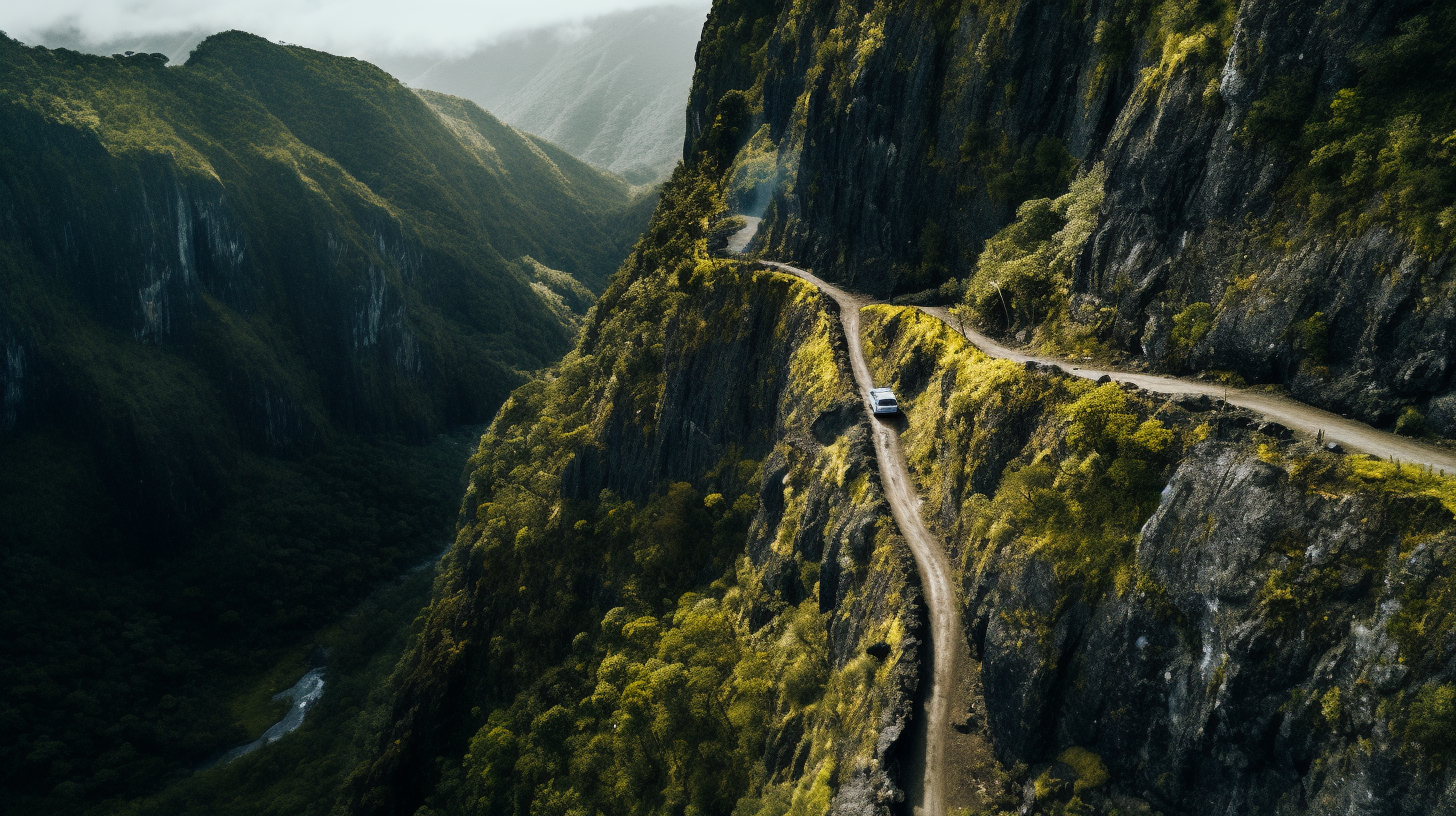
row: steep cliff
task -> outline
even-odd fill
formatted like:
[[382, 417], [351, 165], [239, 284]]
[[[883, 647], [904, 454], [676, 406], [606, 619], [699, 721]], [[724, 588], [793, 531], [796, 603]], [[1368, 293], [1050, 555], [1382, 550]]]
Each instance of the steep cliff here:
[[[924, 615], [913, 562], [889, 519], [831, 303], [800, 281], [715, 257], [740, 212], [765, 212], [760, 249], [879, 294], [966, 298], [965, 313], [996, 331], [1084, 355], [1134, 355], [1168, 368], [1218, 366], [1291, 383], [1325, 382], [1314, 399], [1336, 407], [1357, 388], [1376, 419], [1419, 402], [1439, 425], [1443, 373], [1399, 393], [1390, 385], [1412, 362], [1441, 373], [1444, 352], [1409, 345], [1439, 334], [1445, 239], [1444, 109], [1410, 61], [1444, 68], [1445, 7], [1358, 2], [1295, 7], [1267, 2], [916, 3], [723, 0], [708, 19], [690, 106], [687, 160], [667, 187], [645, 235], [580, 326], [575, 347], [557, 367], [514, 391], [479, 444], [452, 548], [391, 680], [355, 721], [364, 739], [334, 811], [359, 814], [550, 813], [886, 814], [900, 808], [923, 663]], [[877, 382], [895, 386], [906, 412], [899, 426], [929, 522], [948, 550], [970, 654], [954, 727], [986, 738], [995, 759], [949, 762], [988, 814], [1448, 812], [1456, 706], [1450, 559], [1456, 491], [1450, 478], [1290, 441], [1287, 431], [1206, 399], [1175, 400], [982, 357], [946, 325], [910, 308], [874, 307], [863, 312], [863, 342]], [[1338, 260], [1355, 245], [1386, 247], [1404, 267]], [[516, 269], [557, 285], [558, 310], [576, 290], [522, 255]], [[1383, 306], [1403, 285], [1432, 299], [1423, 310]], [[446, 121], [464, 128], [475, 114], [431, 97]], [[1297, 267], [1300, 291], [1323, 302], [1283, 303]], [[1238, 246], [1240, 267], [1218, 260], [1217, 247]]]
[[[689, 146], [721, 118], [738, 131], [723, 153], [733, 166], [734, 203], [766, 213], [760, 247], [880, 295], [929, 293], [946, 280], [973, 281], [969, 296], [983, 325], [1030, 341], [1127, 356], [1167, 370], [1222, 369], [1254, 381], [1283, 383], [1302, 399], [1382, 424], [1413, 408], [1440, 434], [1456, 435], [1456, 396], [1450, 392], [1450, 209], [1456, 201], [1448, 144], [1452, 63], [1443, 43], [1456, 19], [1444, 3], [1328, 2], [1292, 6], [1267, 1], [909, 2], [826, 0], [782, 5], [734, 0], [717, 4], [706, 26], [689, 113]], [[1015, 219], [1023, 204], [1065, 193], [1072, 179], [1096, 173], [1099, 201], [1089, 229], [1058, 264], [982, 264], [985, 243]], [[1060, 226], [1035, 207], [1018, 220], [1043, 242]]]
[[1456, 726], [1450, 636], [1452, 610], [1445, 564], [1456, 532], [1456, 488], [1450, 478], [1279, 441], [1277, 428], [1261, 427], [1247, 415], [1189, 401], [1191, 411], [1143, 393], [987, 360], [940, 322], [912, 310], [883, 308], [870, 311], [865, 341], [879, 351], [882, 378], [896, 384], [910, 419], [904, 437], [930, 518], [946, 541], [964, 594], [967, 635], [984, 687], [984, 710], [974, 714], [1014, 781], [1001, 803], [1043, 813], [1121, 812], [1216, 813], [1443, 812], [1452, 807], [1449, 728]]
[[467, 812], [776, 813], [788, 810], [881, 813], [903, 797], [898, 782], [911, 699], [917, 684], [921, 617], [913, 561], [887, 516], [832, 303], [798, 280], [714, 260], [706, 254], [704, 226], [723, 207], [712, 179], [682, 170], [668, 186], [648, 232], [583, 328], [577, 348], [552, 376], [516, 391], [482, 441], [464, 506], [463, 525], [411, 648], [397, 671], [381, 734], [348, 789], [346, 810], [361, 813]]
[[[841, 745], [885, 745], [897, 726], [877, 668], [838, 662], [876, 636], [873, 653], [913, 664], [904, 641], [881, 633], [898, 601], [874, 592], [883, 556], [826, 557], [861, 551], [874, 510], [885, 518], [863, 450], [838, 361], [838, 397], [801, 412], [808, 384], [797, 358], [834, 337], [832, 321], [805, 333], [807, 290], [704, 257], [727, 233], [720, 211], [765, 215], [758, 249], [878, 294], [967, 296], [967, 312], [994, 330], [1084, 354], [1138, 353], [1156, 366], [1225, 368], [1293, 383], [1318, 367], [1331, 382], [1316, 400], [1339, 408], [1345, 386], [1371, 394], [1371, 418], [1440, 394], [1443, 384], [1406, 398], [1379, 387], [1421, 353], [1355, 338], [1439, 337], [1415, 310], [1370, 311], [1379, 266], [1338, 266], [1339, 247], [1382, 240], [1405, 264], [1439, 257], [1445, 246], [1440, 104], [1418, 121], [1408, 63], [1446, 29], [1442, 7], [1357, 2], [1295, 8], [1271, 3], [917, 3], [724, 1], [708, 17], [689, 109], [687, 159], [645, 240], [583, 330], [577, 352], [551, 380], [518, 391], [483, 443], [449, 571], [397, 676], [382, 735], [344, 800], [354, 812], [625, 812], [854, 813], [894, 800], [892, 751], [855, 749], [853, 763], [800, 747], [784, 774], [783, 747], [817, 732]], [[948, 548], [973, 658], [955, 726], [985, 735], [999, 762], [961, 764], [989, 812], [1029, 814], [1423, 812], [1451, 809], [1450, 731], [1456, 724], [1447, 552], [1456, 524], [1450, 478], [1290, 441], [1286, 430], [1205, 399], [1174, 400], [982, 357], [942, 323], [908, 308], [867, 309], [863, 339], [877, 382], [895, 386], [906, 414], [902, 433], [928, 518]], [[802, 656], [829, 652], [830, 679], [809, 706], [785, 643]], [[1350, 305], [1274, 304], [1296, 259], [1307, 291]], [[1240, 236], [1243, 267], [1199, 260], [1230, 235]], [[1303, 356], [1283, 374], [1260, 373], [1282, 344]], [[830, 617], [822, 647], [800, 628], [813, 608]], [[1399, 277], [1418, 289], [1444, 279], [1436, 262]], [[871, 627], [847, 641], [833, 623], [848, 612]]]

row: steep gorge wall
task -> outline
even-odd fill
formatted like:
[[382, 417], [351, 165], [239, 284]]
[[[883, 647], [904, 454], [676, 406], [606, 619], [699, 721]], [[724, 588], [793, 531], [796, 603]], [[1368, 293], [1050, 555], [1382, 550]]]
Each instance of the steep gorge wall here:
[[[1095, 226], [1072, 266], [1047, 284], [1061, 305], [1057, 316], [1011, 301], [1012, 326], [988, 308], [988, 328], [1009, 333], [1068, 321], [1107, 348], [1166, 370], [1228, 369], [1251, 381], [1285, 383], [1300, 399], [1385, 424], [1406, 407], [1418, 407], [1439, 433], [1456, 434], [1450, 389], [1451, 282], [1445, 209], [1456, 200], [1441, 139], [1447, 123], [1439, 77], [1451, 70], [1435, 45], [1451, 18], [1441, 6], [1414, 2], [1082, 2], [824, 2], [718, 2], [705, 29], [689, 114], [689, 147], [721, 120], [736, 132], [720, 149], [742, 209], [765, 211], [760, 249], [877, 295], [910, 294], [974, 276], [984, 243], [1014, 219], [1022, 201], [1060, 195], [1074, 176], [1099, 166], [1107, 174]], [[1175, 337], [1175, 319], [1195, 303], [1212, 306], [1209, 325], [1192, 338]]]

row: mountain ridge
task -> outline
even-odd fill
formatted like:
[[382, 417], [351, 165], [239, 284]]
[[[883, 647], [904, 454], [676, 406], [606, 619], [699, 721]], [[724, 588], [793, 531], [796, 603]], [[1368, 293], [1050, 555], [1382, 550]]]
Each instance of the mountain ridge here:
[[[183, 67], [147, 55], [113, 58], [0, 43], [0, 395], [0, 531], [3, 685], [8, 689], [0, 787], [40, 811], [78, 810], [142, 792], [247, 735], [230, 712], [242, 678], [255, 678], [385, 582], [438, 549], [458, 503], [450, 498], [465, 453], [446, 435], [463, 424], [484, 422], [530, 373], [556, 362], [646, 217], [630, 185], [512, 129], [464, 100], [418, 95], [369, 64], [231, 32], [207, 38]], [[74, 693], [83, 710], [54, 703]]]

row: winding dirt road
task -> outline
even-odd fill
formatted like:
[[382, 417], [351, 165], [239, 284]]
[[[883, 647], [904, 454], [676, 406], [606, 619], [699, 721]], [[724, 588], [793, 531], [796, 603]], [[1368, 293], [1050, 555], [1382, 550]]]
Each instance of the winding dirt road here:
[[930, 692], [925, 702], [923, 773], [910, 781], [909, 797], [917, 816], [946, 816], [945, 767], [946, 746], [951, 738], [951, 699], [957, 687], [956, 667], [961, 651], [961, 623], [944, 548], [928, 530], [920, 514], [920, 501], [910, 474], [896, 428], [874, 416], [867, 393], [875, 387], [863, 354], [859, 330], [861, 308], [869, 302], [824, 282], [807, 271], [781, 263], [764, 261], [760, 262], [790, 273], [810, 282], [838, 302], [854, 375], [872, 426], [883, 491], [890, 504], [893, 517], [912, 550], [922, 583], [931, 623]]
[[1094, 380], [1106, 375], [1119, 382], [1131, 383], [1151, 392], [1174, 395], [1185, 394], [1225, 398], [1229, 404], [1254, 411], [1299, 433], [1312, 437], [1323, 431], [1323, 439], [1351, 450], [1456, 474], [1456, 453], [1374, 428], [1364, 423], [1313, 407], [1281, 395], [1249, 389], [1229, 388], [1216, 384], [1165, 376], [1104, 369], [1075, 368], [1065, 360], [1029, 354], [1003, 345], [960, 323], [943, 307], [922, 307], [922, 311], [938, 318], [959, 331], [974, 345], [989, 356], [1025, 363], [1029, 361], [1060, 366], [1071, 375]]

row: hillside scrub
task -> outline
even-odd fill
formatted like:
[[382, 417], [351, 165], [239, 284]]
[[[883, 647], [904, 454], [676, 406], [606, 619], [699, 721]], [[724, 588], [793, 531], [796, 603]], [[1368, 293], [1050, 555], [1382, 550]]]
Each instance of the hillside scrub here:
[[1068, 192], [1054, 199], [1035, 199], [1019, 205], [1017, 219], [986, 242], [967, 285], [964, 306], [979, 323], [992, 331], [1010, 335], [1026, 330], [1033, 332], [1030, 342], [1054, 351], [1085, 354], [1095, 342], [1100, 313], [1084, 304], [1074, 307], [1071, 296], [1073, 264], [1092, 233], [1102, 203], [1106, 172], [1100, 164], [1077, 177]]
[[[918, 608], [910, 555], [883, 515], [856, 406], [836, 319], [818, 293], [800, 280], [709, 257], [705, 242], [724, 213], [720, 188], [705, 175], [682, 168], [666, 186], [647, 233], [583, 326], [576, 349], [549, 375], [514, 392], [481, 442], [464, 502], [464, 523], [389, 691], [392, 702], [342, 801], [350, 812], [519, 813], [560, 812], [622, 814], [768, 812], [821, 813], [842, 789], [896, 791], [891, 776], [915, 678]], [[863, 652], [873, 643], [888, 644], [880, 659]]]
[[[3, 783], [20, 812], [110, 813], [230, 748], [256, 738], [283, 714], [270, 695], [291, 685], [307, 668], [305, 657], [315, 644], [340, 645], [331, 629], [377, 587], [437, 554], [452, 531], [461, 468], [470, 448], [470, 433], [425, 447], [363, 442], [340, 445], [296, 463], [251, 459], [238, 479], [243, 492], [218, 519], [196, 530], [197, 543], [187, 552], [137, 565], [100, 553], [94, 530], [114, 514], [75, 443], [52, 433], [28, 435], [0, 450], [0, 562], [3, 568], [0, 686], [8, 690], [0, 706], [5, 731]], [[386, 628], [329, 659], [326, 707], [354, 669], [350, 663], [374, 659], [376, 647], [392, 637]], [[407, 599], [390, 607], [391, 626], [406, 625], [413, 612]], [[39, 455], [45, 467], [16, 466]], [[99, 497], [76, 505], [74, 496]], [[235, 781], [237, 770], [220, 774]]]
[[1170, 469], [1192, 445], [1209, 433], [1208, 427], [1165, 412], [1160, 404], [1110, 383], [1098, 385], [1083, 379], [1046, 376], [1011, 362], [986, 357], [941, 321], [912, 308], [875, 306], [865, 310], [865, 348], [877, 376], [897, 387], [911, 422], [902, 437], [923, 497], [957, 556], [951, 560], [966, 584], [970, 583], [992, 555], [1014, 542], [1018, 558], [1041, 559], [1052, 565], [1059, 579], [1083, 584], [1089, 593], [1128, 583], [1138, 530], [1156, 506]]
[[[1284, 191], [1317, 223], [1330, 224], [1344, 234], [1360, 233], [1378, 224], [1393, 227], [1405, 235], [1427, 256], [1433, 257], [1448, 250], [1456, 233], [1456, 179], [1449, 135], [1455, 125], [1451, 86], [1438, 78], [1449, 76], [1456, 67], [1443, 45], [1456, 30], [1456, 10], [1439, 5], [1403, 20], [1392, 35], [1359, 50], [1355, 56], [1356, 82], [1322, 98], [1305, 89], [1303, 104], [1288, 107], [1286, 115], [1298, 136], [1289, 142], [1298, 160]], [[1252, 113], [1247, 127], [1252, 135], [1273, 138], [1287, 134], [1271, 133]]]
[[[1071, 4], [1059, 11], [1020, 2], [829, 2], [805, 5], [721, 0], [709, 15], [690, 106], [689, 147], [704, 147], [712, 125], [726, 110], [739, 117], [737, 183], [767, 205], [755, 245], [764, 255], [812, 269], [824, 278], [896, 303], [932, 303], [966, 280], [976, 322], [989, 332], [1060, 353], [1130, 362], [1169, 372], [1228, 371], [1248, 382], [1284, 385], [1300, 400], [1380, 426], [1413, 432], [1412, 408], [1432, 435], [1456, 436], [1456, 398], [1449, 338], [1456, 329], [1449, 253], [1453, 204], [1448, 36], [1456, 16], [1443, 5], [1356, 0], [1309, 3], [1137, 0]], [[1072, 219], [1057, 204], [1096, 171], [1096, 206]], [[1086, 225], [1081, 234], [1058, 236], [1062, 220]]]

